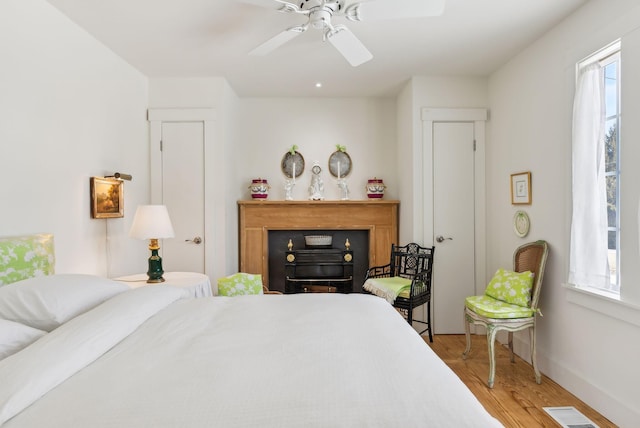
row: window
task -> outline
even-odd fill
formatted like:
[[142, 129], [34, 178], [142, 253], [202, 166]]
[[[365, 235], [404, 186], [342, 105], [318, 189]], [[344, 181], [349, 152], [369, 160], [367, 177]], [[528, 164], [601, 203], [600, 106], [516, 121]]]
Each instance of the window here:
[[620, 150], [620, 42], [617, 41], [577, 64], [577, 80], [574, 104], [572, 154], [572, 185], [573, 209], [571, 229], [569, 282], [579, 287], [596, 289], [620, 294], [620, 234], [619, 199], [620, 172], [619, 168]]
[[620, 262], [619, 251], [620, 246], [619, 187], [620, 177], [619, 162], [620, 154], [619, 150], [620, 108], [620, 84], [619, 71], [620, 55], [619, 50], [613, 54], [600, 61], [604, 81], [605, 103], [605, 171], [607, 195], [608, 251], [608, 257], [611, 280], [610, 290], [619, 293], [620, 284], [619, 267]]

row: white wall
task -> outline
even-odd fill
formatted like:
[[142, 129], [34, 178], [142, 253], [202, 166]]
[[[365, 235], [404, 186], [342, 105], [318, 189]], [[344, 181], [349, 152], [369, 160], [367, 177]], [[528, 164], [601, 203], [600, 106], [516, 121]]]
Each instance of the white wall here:
[[226, 80], [220, 77], [203, 77], [199, 78], [149, 78], [149, 108], [211, 108], [220, 109], [225, 90]]
[[[397, 127], [398, 153], [409, 154], [411, 168], [398, 168], [397, 177], [401, 185], [398, 190], [398, 199], [402, 201], [399, 213], [399, 243], [417, 242], [424, 245], [416, 236], [422, 236], [422, 208], [414, 203], [415, 197], [414, 193], [419, 186], [418, 179], [414, 178], [418, 173], [419, 168], [415, 163], [421, 152], [417, 151], [415, 147], [421, 139], [421, 131], [419, 113], [420, 108], [414, 103], [414, 83], [411, 79], [401, 91], [397, 98]], [[407, 156], [399, 155], [396, 162], [407, 162]]]
[[[147, 100], [147, 82], [142, 75], [43, 0], [2, 0], [0, 4], [0, 95], [0, 174], [3, 184], [0, 188], [0, 235], [7, 236], [40, 232], [54, 233], [57, 259], [56, 266], [58, 272], [81, 272], [115, 276], [139, 271], [146, 267], [146, 245], [141, 242], [132, 243], [128, 232], [136, 206], [148, 199], [148, 168], [147, 127], [144, 120]], [[133, 182], [125, 182], [125, 217], [120, 219], [90, 219], [89, 180], [91, 176], [102, 176], [116, 171], [133, 174]]]
[[[219, 116], [222, 122], [230, 125], [223, 128], [223, 139], [226, 143], [220, 153], [221, 163], [226, 166], [222, 171], [226, 179], [229, 175], [229, 170], [234, 170], [236, 165], [241, 164], [242, 152], [234, 149], [238, 144], [238, 133], [242, 123], [242, 115], [240, 111], [239, 100], [230, 86], [225, 81], [225, 88], [222, 94], [224, 109]], [[224, 221], [217, 225], [225, 249], [224, 268], [222, 275], [232, 274], [238, 270], [239, 263], [238, 258], [239, 251], [238, 236], [238, 209], [236, 203], [228, 203], [237, 199], [237, 193], [235, 186], [224, 185], [224, 204], [219, 204], [224, 216]]]
[[[542, 317], [538, 324], [538, 359], [543, 372], [621, 426], [636, 426], [640, 416], [637, 405], [640, 399], [637, 387], [640, 383], [639, 314], [635, 311], [636, 324], [625, 322], [611, 316], [569, 302], [569, 292], [561, 285], [567, 281], [571, 210], [571, 122], [576, 62], [618, 38], [623, 37], [623, 69], [622, 182], [623, 263], [623, 287], [628, 290], [640, 287], [638, 269], [638, 238], [637, 217], [639, 181], [636, 165], [640, 159], [637, 143], [640, 133], [635, 117], [639, 114], [640, 58], [639, 39], [640, 7], [635, 0], [593, 0], [492, 75], [489, 87], [491, 115], [487, 148], [487, 272], [494, 272], [497, 268], [510, 265], [513, 249], [527, 240], [546, 239], [551, 247], [541, 298]], [[517, 207], [510, 204], [509, 175], [521, 171], [532, 171], [533, 205], [524, 207], [531, 219], [531, 230], [526, 239], [517, 239], [512, 230], [512, 219]], [[518, 334], [518, 354], [525, 356], [528, 340], [526, 335]], [[604, 306], [604, 302], [596, 302], [596, 307]]]
[[236, 197], [241, 200], [250, 198], [248, 186], [253, 178], [267, 178], [271, 186], [269, 199], [284, 200], [285, 177], [280, 168], [282, 158], [294, 143], [306, 161], [303, 175], [298, 178], [293, 193], [294, 200], [307, 200], [309, 196], [308, 188], [311, 180], [313, 163], [317, 161], [322, 169], [321, 177], [324, 182], [326, 200], [340, 200], [340, 192], [335, 179], [328, 173], [328, 158], [336, 149], [337, 144], [344, 145], [352, 160], [352, 171], [346, 179], [350, 190], [350, 200], [367, 199], [365, 188], [367, 179], [375, 177], [383, 179], [387, 185], [386, 198], [397, 199], [396, 153], [395, 101], [391, 99], [351, 98], [248, 98], [240, 100], [240, 115], [252, 126], [240, 126], [237, 131], [237, 143], [234, 148], [239, 154], [239, 163], [234, 178]]

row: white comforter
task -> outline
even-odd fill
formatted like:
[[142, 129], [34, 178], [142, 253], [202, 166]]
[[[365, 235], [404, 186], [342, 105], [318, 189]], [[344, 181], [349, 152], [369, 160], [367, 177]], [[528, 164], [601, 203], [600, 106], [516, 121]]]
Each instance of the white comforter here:
[[269, 296], [219, 297], [185, 300], [181, 290], [163, 285], [127, 291], [65, 324], [18, 353], [0, 361], [0, 422], [4, 428], [27, 427], [155, 427], [496, 427], [501, 426], [385, 300], [373, 296], [329, 294]]

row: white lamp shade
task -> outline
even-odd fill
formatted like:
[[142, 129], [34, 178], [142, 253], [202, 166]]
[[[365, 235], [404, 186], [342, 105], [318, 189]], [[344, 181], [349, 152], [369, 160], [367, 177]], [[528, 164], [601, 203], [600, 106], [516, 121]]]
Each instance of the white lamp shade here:
[[155, 239], [170, 238], [174, 237], [174, 232], [166, 205], [141, 205], [137, 208], [129, 235], [134, 238], [143, 239]]

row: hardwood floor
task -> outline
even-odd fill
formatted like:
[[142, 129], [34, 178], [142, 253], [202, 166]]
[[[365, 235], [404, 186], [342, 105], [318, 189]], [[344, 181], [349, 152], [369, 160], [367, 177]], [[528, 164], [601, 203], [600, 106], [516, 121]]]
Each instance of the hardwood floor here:
[[465, 335], [435, 335], [432, 344], [425, 340], [435, 352], [461, 379], [490, 413], [499, 420], [508, 428], [517, 427], [529, 428], [536, 427], [556, 427], [560, 426], [541, 407], [573, 406], [601, 428], [617, 427], [614, 424], [544, 375], [541, 385], [536, 384], [532, 366], [517, 356], [514, 364], [510, 362], [508, 348], [496, 344], [496, 372], [494, 388], [490, 389], [486, 385], [489, 367], [486, 336], [472, 336], [472, 350], [467, 360], [463, 360], [461, 355], [465, 347]]

